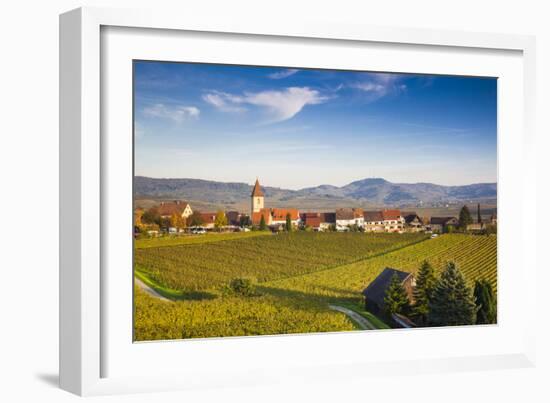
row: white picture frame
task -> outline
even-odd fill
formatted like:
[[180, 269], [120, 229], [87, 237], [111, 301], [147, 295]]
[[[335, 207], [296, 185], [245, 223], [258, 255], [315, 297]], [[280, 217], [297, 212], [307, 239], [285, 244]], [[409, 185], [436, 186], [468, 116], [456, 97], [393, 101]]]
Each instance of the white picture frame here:
[[[216, 20], [149, 10], [123, 10], [96, 8], [80, 8], [60, 16], [60, 383], [62, 388], [80, 395], [144, 392], [222, 386], [240, 386], [277, 382], [295, 382], [296, 374], [302, 379], [330, 379], [371, 375], [521, 367], [533, 366], [535, 361], [534, 329], [535, 283], [520, 281], [522, 321], [513, 332], [504, 325], [495, 328], [419, 330], [407, 335], [399, 331], [366, 333], [233, 338], [222, 340], [200, 340], [132, 345], [128, 326], [115, 327], [120, 321], [109, 297], [116, 280], [105, 268], [109, 266], [109, 244], [105, 230], [110, 234], [125, 226], [131, 215], [119, 221], [108, 214], [115, 199], [128, 200], [127, 186], [112, 180], [116, 167], [109, 163], [109, 152], [128, 145], [128, 138], [104, 137], [111, 129], [104, 101], [113, 81], [105, 80], [102, 74], [116, 74], [117, 61], [113, 70], [105, 70], [104, 57], [110, 57], [102, 32], [122, 30], [124, 37], [139, 29], [146, 36], [154, 32], [160, 46], [155, 55], [143, 40], [139, 54], [155, 59], [167, 54], [178, 34], [193, 33], [194, 38], [216, 33], [216, 40], [235, 36], [282, 45], [291, 41], [307, 47], [314, 41], [334, 49], [348, 45], [374, 44], [380, 47], [395, 46], [397, 54], [409, 46], [423, 52], [431, 49], [448, 53], [450, 63], [455, 50], [479, 55], [511, 52], [509, 82], [520, 99], [508, 104], [502, 96], [510, 97], [511, 92], [498, 93], [506, 112], [520, 105], [521, 110], [499, 127], [499, 133], [510, 133], [499, 139], [499, 214], [502, 194], [510, 196], [503, 211], [514, 211], [522, 223], [516, 231], [499, 215], [499, 261], [520, 266], [522, 280], [536, 276], [535, 243], [529, 241], [526, 217], [535, 197], [534, 137], [535, 39], [528, 36], [374, 27], [322, 22], [283, 26], [277, 22], [232, 19]], [[395, 356], [339, 360], [335, 353], [319, 357], [315, 350], [338, 343], [343, 336], [351, 347], [369, 338], [379, 347], [405, 337], [428, 340], [435, 345], [444, 337], [474, 341], [484, 339], [478, 350], [437, 351], [432, 354], [408, 354], [399, 351]], [[131, 370], [132, 355], [143, 357], [153, 352], [160, 362], [181, 353], [186, 348], [187, 363], [166, 365], [167, 370], [157, 375]], [[490, 343], [500, 337], [511, 338], [484, 355], [483, 342]], [[499, 271], [499, 308], [504, 306], [507, 283], [502, 284]], [[110, 103], [122, 95], [131, 98], [127, 86], [118, 87]], [[513, 260], [500, 246], [517, 242]], [[251, 58], [235, 49], [235, 57], [244, 64], [251, 62]], [[285, 349], [295, 354], [285, 361], [278, 358]], [[505, 173], [509, 181], [500, 187], [500, 176]], [[119, 39], [109, 42], [109, 47], [125, 44]], [[253, 360], [264, 353], [263, 367]], [[128, 362], [112, 370], [110, 362]], [[512, 149], [521, 151], [515, 158], [506, 152]], [[512, 186], [520, 185], [523, 192], [512, 193]], [[449, 66], [447, 72], [468, 71]], [[214, 61], [221, 62], [230, 56], [222, 55]], [[323, 62], [312, 57], [314, 67]], [[248, 350], [248, 357], [236, 354]], [[217, 356], [220, 365], [211, 365]], [[491, 72], [489, 60], [485, 71]], [[134, 57], [121, 51], [128, 58]]]

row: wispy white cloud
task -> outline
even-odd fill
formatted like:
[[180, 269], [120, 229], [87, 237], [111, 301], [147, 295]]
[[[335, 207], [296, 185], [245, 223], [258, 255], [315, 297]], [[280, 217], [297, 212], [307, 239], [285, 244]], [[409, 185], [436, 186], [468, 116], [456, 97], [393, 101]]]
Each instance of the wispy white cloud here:
[[266, 108], [270, 116], [271, 122], [278, 122], [290, 119], [298, 113], [307, 105], [313, 105], [322, 103], [329, 99], [328, 97], [321, 95], [317, 90], [313, 90], [307, 87], [291, 87], [281, 91], [279, 90], [265, 91], [253, 94], [249, 93], [245, 95], [246, 102], [255, 105]]
[[213, 91], [213, 92], [205, 94], [201, 97], [204, 101], [225, 112], [242, 112], [246, 111], [246, 107], [235, 105], [236, 104], [242, 103], [239, 98], [227, 93], [217, 91]]
[[322, 103], [328, 100], [329, 97], [322, 95], [319, 91], [305, 87], [290, 87], [282, 90], [267, 90], [254, 93], [250, 92], [246, 92], [242, 95], [237, 95], [214, 91], [208, 93], [203, 96], [203, 100], [223, 111], [242, 111], [244, 103], [262, 108], [268, 116], [268, 123], [282, 122], [291, 118], [301, 111], [307, 105], [313, 105]]
[[358, 82], [350, 85], [353, 88], [359, 89], [366, 92], [373, 92], [383, 94], [385, 94], [387, 88], [385, 85], [369, 81], [365, 82]]
[[200, 114], [200, 110], [194, 106], [179, 106], [181, 105], [170, 106], [164, 104], [158, 103], [151, 106], [145, 107], [143, 110], [144, 115], [149, 117], [165, 119], [169, 119], [177, 123], [180, 123], [186, 120], [198, 118]]
[[287, 69], [279, 71], [278, 71], [268, 75], [269, 78], [274, 79], [281, 79], [286, 78], [295, 74], [300, 70], [297, 69]]
[[370, 100], [376, 100], [390, 94], [397, 94], [406, 91], [407, 86], [401, 82], [402, 80], [402, 76], [398, 74], [380, 73], [373, 74], [368, 73], [364, 75], [364, 79], [356, 82], [349, 85], [349, 87], [357, 89], [368, 94]]

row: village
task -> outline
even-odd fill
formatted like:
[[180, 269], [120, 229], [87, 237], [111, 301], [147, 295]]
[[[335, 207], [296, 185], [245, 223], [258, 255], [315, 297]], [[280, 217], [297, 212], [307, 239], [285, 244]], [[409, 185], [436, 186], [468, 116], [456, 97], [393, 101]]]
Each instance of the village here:
[[[476, 236], [496, 233], [496, 215], [492, 214], [489, 219], [482, 219], [479, 203], [477, 207], [477, 217], [472, 217], [467, 206], [463, 206], [458, 216], [420, 217], [416, 212], [393, 209], [366, 211], [360, 208], [337, 208], [333, 211], [319, 212], [303, 212], [295, 208], [265, 207], [266, 196], [257, 178], [250, 194], [250, 212], [231, 211], [201, 212], [193, 209], [190, 203], [181, 201], [163, 202], [146, 210], [137, 209], [135, 213], [136, 238], [156, 238], [160, 241], [174, 239], [179, 242], [209, 233], [226, 233], [203, 238], [239, 236], [230, 232], [255, 232], [266, 241], [270, 238], [278, 242], [292, 242], [277, 250], [279, 259], [301, 247], [309, 236], [306, 232], [350, 233], [336, 239], [330, 234], [315, 235], [317, 243], [328, 242], [324, 237], [332, 238], [331, 242], [356, 242], [360, 239], [370, 242], [358, 233], [373, 234], [371, 239], [399, 245], [400, 238], [412, 248], [418, 241], [420, 250], [429, 250], [440, 234], [461, 233], [445, 238], [473, 244], [476, 248], [495, 247], [494, 236]], [[386, 260], [377, 267], [374, 258], [373, 263], [378, 274], [361, 292], [362, 306], [343, 299], [330, 303], [327, 308], [340, 312], [353, 319], [361, 329], [391, 328], [412, 328], [422, 326], [437, 326], [496, 323], [496, 301], [492, 284], [480, 275], [487, 263], [462, 266], [472, 285], [467, 284], [462, 273], [453, 260], [441, 260], [437, 269], [426, 260], [419, 262], [420, 267], [401, 266], [399, 258], [394, 261], [399, 265], [387, 266]], [[241, 275], [230, 280], [226, 292], [246, 299], [261, 295], [262, 286], [252, 279]], [[190, 248], [170, 256], [169, 262], [185, 259], [176, 265], [190, 265]], [[278, 259], [269, 253], [259, 258], [252, 270], [256, 271]], [[461, 294], [460, 303], [447, 300], [447, 295]], [[246, 272], [246, 264], [241, 259], [236, 269]], [[197, 275], [204, 276], [203, 265], [199, 264]], [[285, 270], [306, 270], [291, 265]], [[435, 291], [438, 287], [443, 290], [438, 300]], [[289, 236], [269, 236], [269, 232], [276, 234], [280, 232]], [[148, 275], [142, 273], [142, 280], [150, 282]], [[172, 253], [168, 248], [162, 253]], [[299, 266], [307, 265], [303, 260]], [[296, 231], [296, 236], [288, 234]], [[352, 259], [351, 255], [342, 259]], [[318, 244], [315, 249], [323, 248]]]
[[465, 205], [469, 219], [461, 223], [459, 216], [444, 216], [421, 217], [414, 211], [402, 211], [398, 209], [384, 209], [372, 211], [352, 207], [340, 208], [325, 212], [305, 212], [295, 208], [265, 207], [265, 195], [257, 178], [250, 196], [250, 211], [246, 212], [218, 210], [214, 212], [203, 212], [196, 210], [187, 202], [179, 200], [168, 202], [163, 201], [148, 209], [136, 208], [134, 212], [134, 223], [135, 235], [156, 236], [167, 234], [203, 234], [213, 231], [235, 231], [268, 230], [275, 232], [289, 230], [386, 233], [424, 232], [436, 235], [461, 230], [473, 233], [496, 233], [497, 216], [493, 214], [488, 218], [482, 218], [479, 203], [477, 207], [477, 215], [473, 218]]

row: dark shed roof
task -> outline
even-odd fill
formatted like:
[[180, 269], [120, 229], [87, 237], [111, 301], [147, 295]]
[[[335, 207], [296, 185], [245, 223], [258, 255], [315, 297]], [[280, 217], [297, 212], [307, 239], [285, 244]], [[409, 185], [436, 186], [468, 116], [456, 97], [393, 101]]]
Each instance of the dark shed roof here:
[[456, 218], [454, 217], [431, 217], [430, 224], [446, 225], [450, 222], [452, 223], [457, 222]]
[[413, 212], [414, 213], [403, 213], [403, 216], [407, 224], [412, 222], [416, 219], [418, 219], [418, 221], [422, 222], [422, 220], [417, 214]]
[[386, 267], [368, 286], [367, 288], [363, 290], [363, 295], [376, 304], [381, 307], [384, 305], [384, 299], [386, 291], [390, 284], [392, 278], [395, 273], [403, 283], [408, 277], [412, 275], [411, 273], [398, 270], [392, 268]]

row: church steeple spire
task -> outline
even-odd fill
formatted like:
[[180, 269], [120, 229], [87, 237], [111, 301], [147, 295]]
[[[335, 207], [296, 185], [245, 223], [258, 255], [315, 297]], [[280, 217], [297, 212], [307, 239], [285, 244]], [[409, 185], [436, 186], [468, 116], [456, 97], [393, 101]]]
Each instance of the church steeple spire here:
[[251, 194], [251, 216], [255, 213], [259, 212], [263, 207], [264, 209], [264, 194], [261, 188], [258, 178], [257, 178]]
[[257, 178], [252, 192], [251, 197], [264, 197], [264, 195], [261, 189], [260, 184], [258, 178]]

